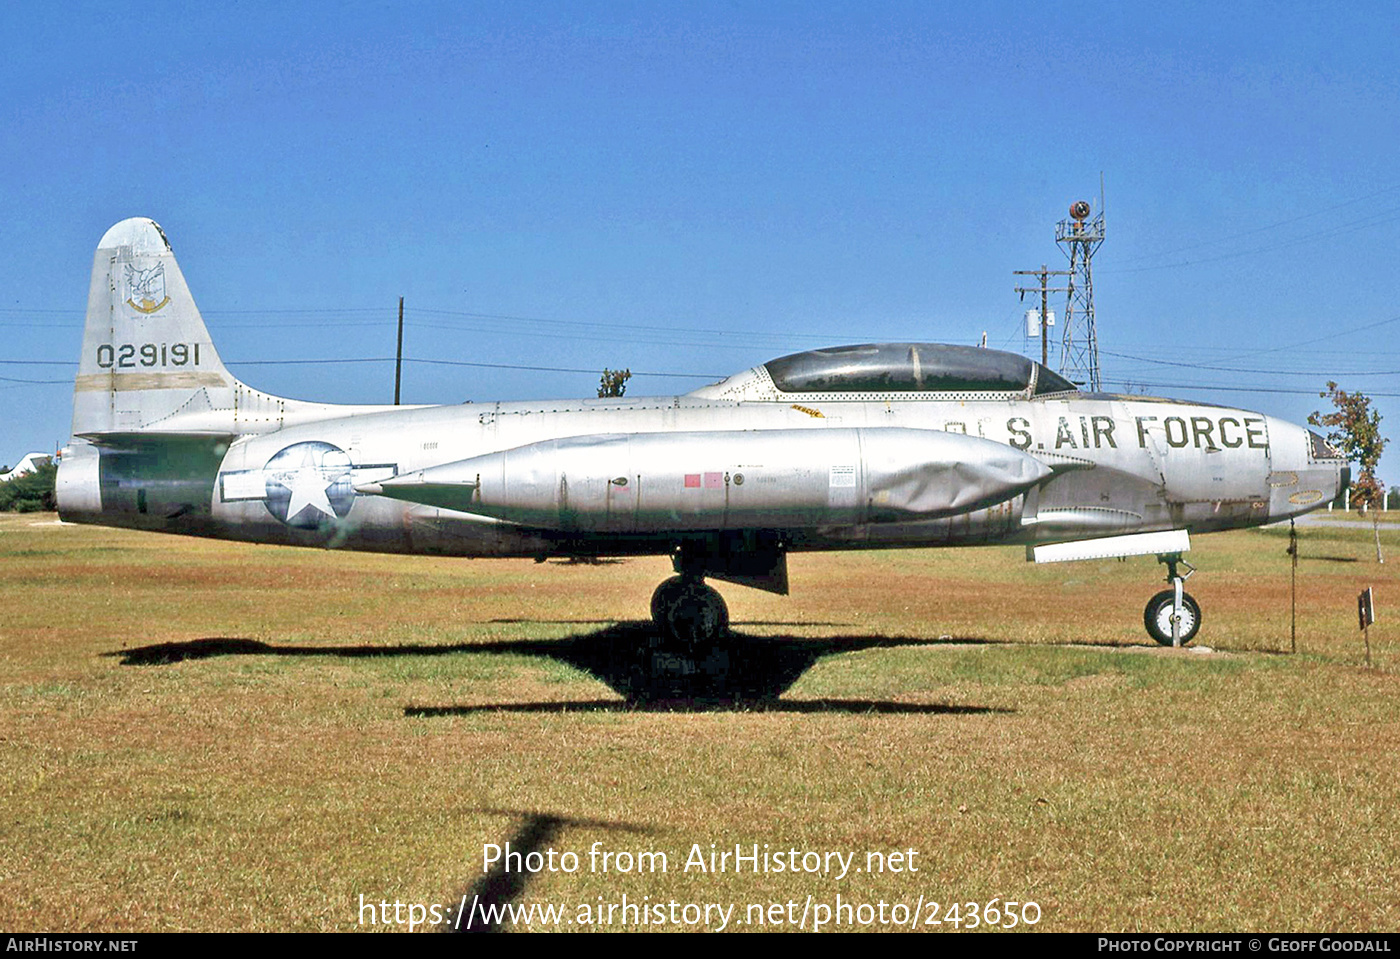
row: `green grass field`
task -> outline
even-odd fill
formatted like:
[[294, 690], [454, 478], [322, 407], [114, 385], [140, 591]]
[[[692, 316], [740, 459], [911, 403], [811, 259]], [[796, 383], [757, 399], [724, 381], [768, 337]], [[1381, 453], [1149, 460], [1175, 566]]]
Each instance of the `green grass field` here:
[[[720, 584], [739, 636], [734, 663], [767, 678], [765, 691], [715, 706], [631, 705], [621, 696], [651, 590], [669, 571], [664, 559], [585, 564], [385, 557], [218, 543], [64, 525], [33, 513], [0, 518], [0, 927], [9, 930], [350, 930], [373, 927], [361, 902], [457, 906], [463, 896], [565, 907], [565, 921], [533, 929], [625, 928], [618, 904], [663, 905], [663, 929], [694, 928], [684, 905], [731, 905], [730, 931], [781, 918], [811, 928], [823, 905], [867, 906], [831, 930], [950, 920], [949, 903], [1036, 902], [1042, 930], [1392, 930], [1400, 926], [1400, 628], [1400, 532], [1382, 531], [1388, 563], [1376, 565], [1370, 529], [1301, 528], [1296, 655], [1291, 655], [1286, 529], [1197, 537], [1190, 588], [1203, 606], [1202, 651], [1147, 648], [1141, 607], [1164, 584], [1153, 559], [1032, 567], [1018, 548], [793, 556], [790, 598]], [[694, 847], [855, 854], [848, 874], [683, 869]], [[513, 850], [578, 854], [578, 870], [523, 874], [484, 870], [483, 847], [511, 842]], [[1373, 585], [1379, 610], [1367, 669], [1354, 598]], [[667, 871], [616, 871], [620, 853], [666, 852]], [[897, 852], [902, 871], [868, 871], [866, 854]], [[608, 872], [590, 867], [591, 849], [614, 854]]]

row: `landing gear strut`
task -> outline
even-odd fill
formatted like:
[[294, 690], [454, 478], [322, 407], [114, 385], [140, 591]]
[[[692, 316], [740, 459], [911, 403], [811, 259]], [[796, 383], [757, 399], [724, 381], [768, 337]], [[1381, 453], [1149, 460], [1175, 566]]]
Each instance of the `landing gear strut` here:
[[[1194, 598], [1183, 590], [1184, 581], [1196, 570], [1178, 553], [1160, 554], [1157, 559], [1168, 566], [1167, 580], [1171, 587], [1156, 594], [1149, 600], [1144, 613], [1144, 622], [1148, 633], [1160, 645], [1177, 647], [1187, 645], [1197, 634], [1201, 621], [1200, 607]], [[1185, 567], [1185, 575], [1179, 575], [1178, 566]]]

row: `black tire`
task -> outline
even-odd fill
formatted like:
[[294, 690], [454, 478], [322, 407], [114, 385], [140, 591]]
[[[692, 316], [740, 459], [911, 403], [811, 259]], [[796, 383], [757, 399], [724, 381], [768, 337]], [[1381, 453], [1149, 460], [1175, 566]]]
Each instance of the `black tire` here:
[[691, 650], [711, 643], [727, 634], [729, 621], [727, 607], [719, 593], [700, 580], [676, 576], [659, 585], [652, 598], [651, 611], [664, 643]]
[[686, 584], [685, 579], [680, 576], [674, 576], [660, 583], [652, 595], [650, 606], [651, 617], [658, 628], [664, 629], [667, 620], [668, 610], [674, 606]]
[[[1145, 608], [1144, 621], [1147, 632], [1159, 645], [1172, 646], [1171, 619], [1175, 593], [1173, 589], [1166, 589], [1153, 596]], [[1183, 592], [1180, 629], [1180, 642], [1184, 646], [1193, 640], [1199, 630], [1201, 622], [1201, 613], [1199, 605], [1190, 594]]]

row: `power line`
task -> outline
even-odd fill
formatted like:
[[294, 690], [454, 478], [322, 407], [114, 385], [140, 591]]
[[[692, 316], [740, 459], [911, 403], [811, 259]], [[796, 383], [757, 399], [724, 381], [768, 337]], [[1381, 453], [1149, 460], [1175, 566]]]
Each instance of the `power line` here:
[[[344, 357], [331, 358], [244, 360], [226, 360], [224, 365], [231, 366], [326, 365], [380, 363], [393, 363], [394, 357]], [[601, 372], [595, 368], [567, 368], [526, 365], [489, 363], [405, 357], [403, 362], [445, 366], [508, 369], [527, 371], [579, 373], [595, 374]], [[633, 376], [653, 376], [710, 379], [720, 378], [721, 374], [633, 370]], [[10, 360], [0, 360], [0, 364], [23, 365], [72, 366], [77, 365], [74, 361]], [[68, 380], [38, 381], [16, 380], [14, 382], [72, 382]]]
[[1121, 353], [1104, 350], [1105, 354], [1119, 358], [1161, 365], [1209, 371], [1290, 376], [1331, 376], [1341, 374], [1352, 376], [1381, 376], [1400, 375], [1400, 369], [1375, 371], [1335, 370], [1320, 371], [1306, 370], [1286, 370], [1230, 367], [1161, 359]]
[[1333, 341], [1339, 337], [1376, 328], [1400, 321], [1400, 315], [1388, 319], [1362, 325], [1338, 332], [1334, 332], [1312, 339], [1285, 345], [1265, 350], [1258, 351], [1256, 355], [1266, 354], [1299, 347], [1306, 346], [1325, 341]]
[[[1200, 384], [1167, 384], [1128, 380], [1115, 379], [1108, 381], [1124, 387], [1139, 387], [1168, 390], [1198, 390], [1224, 392], [1302, 395], [1324, 396], [1318, 389], [1296, 389], [1269, 387], [1256, 387], [1216, 386]], [[1400, 397], [1400, 392], [1379, 392], [1367, 390], [1366, 395], [1374, 397]]]
[[[504, 364], [405, 357], [403, 362], [442, 366], [515, 370], [522, 371], [597, 374], [601, 371], [594, 368], [564, 368], [529, 365]], [[248, 360], [225, 362], [229, 366], [311, 365], [325, 365], [341, 363], [393, 363], [394, 357], [377, 357], [373, 358]], [[720, 378], [717, 374], [635, 370], [632, 375], [703, 379], [712, 380]]]
[[23, 379], [0, 376], [0, 381], [16, 384], [31, 385], [41, 385], [70, 384], [74, 381], [70, 379], [54, 380], [35, 380]]
[[1159, 265], [1130, 268], [1119, 268], [1102, 271], [1117, 274], [1146, 272], [1155, 270], [1180, 268], [1210, 263], [1267, 252], [1272, 252], [1301, 244], [1342, 235], [1365, 227], [1385, 224], [1400, 218], [1400, 207], [1370, 214], [1358, 220], [1332, 226], [1324, 230], [1269, 245], [1225, 253], [1199, 259]]
[[[1337, 210], [1400, 190], [1400, 184], [1395, 184], [1370, 194], [1324, 207], [1304, 214], [1251, 229], [1207, 240], [1203, 240], [1191, 246], [1143, 254], [1118, 261], [1122, 263], [1131, 263], [1162, 256], [1168, 256], [1197, 249], [1201, 246], [1218, 245], [1316, 217], [1333, 214]], [[1116, 270], [1112, 272], [1130, 272], [1123, 270]]]

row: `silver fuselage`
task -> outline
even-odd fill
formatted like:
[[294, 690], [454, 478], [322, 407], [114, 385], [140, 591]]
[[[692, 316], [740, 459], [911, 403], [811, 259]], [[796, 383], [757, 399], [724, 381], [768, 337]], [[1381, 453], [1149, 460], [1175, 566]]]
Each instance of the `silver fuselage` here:
[[1086, 395], [1041, 365], [1011, 353], [937, 344], [869, 344], [793, 353], [681, 396], [420, 407], [345, 407], [274, 397], [236, 380], [221, 361], [164, 233], [152, 220], [132, 217], [107, 230], [94, 255], [83, 349], [74, 390], [73, 439], [61, 458], [57, 495], [64, 520], [260, 542], [392, 552], [487, 556], [611, 555], [681, 552], [697, 562], [709, 555], [726, 573], [763, 553], [773, 569], [786, 550], [1067, 542], [1165, 530], [1198, 532], [1252, 526], [1287, 518], [1330, 501], [1342, 484], [1343, 461], [1314, 433], [1268, 416], [1231, 408], [1130, 396]]
[[[675, 536], [696, 532], [692, 525], [646, 513], [647, 475], [631, 481], [640, 501], [622, 504], [642, 520], [601, 530], [523, 525], [461, 510], [353, 492], [356, 486], [559, 438], [630, 434], [685, 435], [674, 449], [676, 471], [684, 475], [729, 474], [725, 485], [694, 490], [695, 498], [740, 494], [780, 516], [788, 491], [767, 481], [805, 467], [822, 482], [852, 458], [844, 443], [824, 443], [824, 436], [896, 428], [964, 434], [1025, 451], [1055, 472], [1031, 489], [991, 505], [932, 519], [840, 522], [851, 514], [780, 524], [791, 549], [866, 548], [1063, 541], [1134, 532], [1184, 528], [1196, 532], [1253, 526], [1297, 515], [1331, 499], [1337, 491], [1340, 462], [1316, 457], [1307, 430], [1275, 418], [1238, 409], [1128, 396], [1086, 395], [981, 401], [898, 398], [851, 400], [794, 395], [752, 400], [717, 398], [713, 387], [690, 395], [630, 399], [478, 404], [365, 412], [240, 436], [228, 443], [212, 474], [191, 475], [188, 482], [209, 487], [209, 512], [157, 510], [152, 492], [143, 511], [129, 491], [158, 481], [143, 463], [125, 474], [118, 462], [99, 476], [97, 448], [77, 443], [63, 458], [60, 483], [64, 519], [265, 542], [395, 552], [488, 556], [667, 552]], [[345, 452], [349, 508], [343, 517], [305, 509], [319, 521], [308, 529], [288, 524], [269, 503], [269, 466], [281, 452], [302, 444], [325, 444]], [[706, 442], [706, 434], [810, 431], [811, 444], [799, 449], [749, 447], [736, 453], [726, 441]], [[612, 474], [607, 446], [600, 443], [598, 472]], [[100, 452], [117, 462], [131, 454]], [[747, 480], [741, 489], [733, 485], [734, 473]]]

